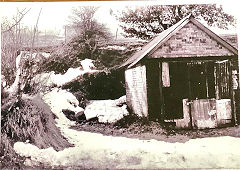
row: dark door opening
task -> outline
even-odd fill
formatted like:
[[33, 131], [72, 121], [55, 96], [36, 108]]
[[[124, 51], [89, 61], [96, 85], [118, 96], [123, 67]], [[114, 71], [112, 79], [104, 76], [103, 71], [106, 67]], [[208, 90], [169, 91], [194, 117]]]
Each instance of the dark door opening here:
[[189, 86], [190, 89], [189, 94], [189, 99], [193, 100], [198, 99], [204, 99], [215, 98], [215, 88], [214, 69], [214, 63], [212, 62], [192, 62], [187, 64], [188, 66], [188, 71], [189, 77], [188, 77], [190, 85]]
[[169, 72], [170, 86], [162, 88], [164, 103], [163, 108], [164, 106], [164, 119], [179, 119], [183, 118], [183, 99], [195, 100], [196, 99], [204, 99], [215, 98], [215, 90], [214, 67], [214, 63], [212, 62], [169, 62]]
[[168, 87], [163, 87], [162, 92], [163, 90], [164, 106], [164, 119], [178, 119], [183, 118], [183, 107], [182, 100], [186, 98], [188, 98], [188, 84], [187, 63], [179, 62], [170, 62], [169, 64], [169, 68], [170, 86]]

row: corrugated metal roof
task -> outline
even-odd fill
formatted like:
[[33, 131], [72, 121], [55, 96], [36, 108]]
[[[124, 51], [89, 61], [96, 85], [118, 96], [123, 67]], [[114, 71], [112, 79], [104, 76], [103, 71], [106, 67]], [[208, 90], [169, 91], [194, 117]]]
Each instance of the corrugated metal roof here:
[[210, 30], [202, 24], [192, 17], [191, 13], [190, 15], [189, 15], [181, 20], [177, 23], [166, 30], [162, 32], [157, 36], [144, 46], [143, 46], [141, 50], [136, 52], [136, 53], [120, 66], [120, 68], [122, 67], [129, 66], [126, 68], [130, 68], [136, 64], [141, 60], [147, 55], [155, 50], [165, 42], [180, 29], [190, 21], [190, 20], [197, 26], [202, 30], [208, 34], [209, 36], [213, 38], [225, 47], [236, 55], [237, 55], [237, 49], [232, 46]]

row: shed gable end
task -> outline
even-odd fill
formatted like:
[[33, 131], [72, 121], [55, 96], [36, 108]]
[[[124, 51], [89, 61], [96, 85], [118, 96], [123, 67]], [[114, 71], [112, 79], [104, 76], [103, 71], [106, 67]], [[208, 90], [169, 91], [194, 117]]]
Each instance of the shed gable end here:
[[230, 56], [234, 55], [234, 54], [215, 40], [202, 30], [196, 26], [193, 22], [190, 21], [177, 32], [169, 39], [163, 44], [151, 53], [150, 53], [149, 57], [152, 58], [163, 58], [170, 57], [168, 58], [189, 57], [194, 57], [221, 56]]

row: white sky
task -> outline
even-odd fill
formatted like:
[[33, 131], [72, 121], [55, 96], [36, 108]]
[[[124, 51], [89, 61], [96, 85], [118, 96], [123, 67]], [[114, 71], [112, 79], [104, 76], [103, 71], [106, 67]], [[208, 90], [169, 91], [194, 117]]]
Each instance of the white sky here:
[[[90, 5], [101, 6], [97, 12], [97, 18], [99, 22], [104, 23], [110, 28], [113, 33], [119, 28], [117, 20], [112, 16], [110, 15], [109, 10], [111, 8], [114, 10], [119, 10], [123, 9], [127, 5], [136, 5], [167, 4], [179, 4], [179, 1], [173, 0], [163, 0], [161, 1], [119, 1], [115, 2], [113, 1], [109, 1], [101, 2], [103, 1], [87, 2], [27, 2], [0, 2], [0, 10], [1, 16], [7, 16], [11, 18], [16, 12], [17, 6], [19, 9], [26, 8], [31, 8], [30, 12], [24, 17], [23, 23], [27, 26], [32, 27], [35, 25], [39, 11], [42, 7], [42, 12], [40, 18], [38, 26], [40, 31], [55, 31], [63, 33], [63, 25], [67, 24], [68, 17], [71, 13], [72, 6], [73, 7], [85, 5]], [[239, 8], [239, 4], [237, 0], [198, 0], [197, 3], [213, 3], [220, 2], [223, 7], [224, 11], [232, 15], [233, 15], [239, 19], [240, 18], [239, 13], [240, 15]], [[232, 27], [229, 31], [212, 28], [213, 31], [219, 34], [236, 33], [237, 29]], [[181, 3], [196, 3], [196, 1], [192, 0], [182, 0]]]

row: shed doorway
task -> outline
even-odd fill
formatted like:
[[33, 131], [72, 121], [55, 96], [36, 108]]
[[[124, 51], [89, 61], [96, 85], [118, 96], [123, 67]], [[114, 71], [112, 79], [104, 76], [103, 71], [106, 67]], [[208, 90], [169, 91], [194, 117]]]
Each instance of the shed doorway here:
[[[169, 75], [163, 75], [167, 73], [162, 72], [162, 80], [163, 80], [162, 84], [163, 102], [164, 100], [163, 109], [164, 110], [163, 115], [164, 119], [170, 120], [175, 119], [183, 119], [184, 115], [183, 110], [184, 105], [182, 100], [186, 100], [190, 103], [194, 103], [191, 108], [193, 112], [201, 111], [200, 107], [196, 108], [197, 107], [196, 100], [200, 100], [206, 102], [209, 98], [211, 101], [216, 99], [216, 89], [219, 85], [222, 89], [222, 82], [216, 82], [216, 74], [219, 76], [224, 75], [219, 68], [219, 64], [214, 61], [194, 61], [192, 62], [168, 62]], [[164, 77], [169, 76], [169, 81], [168, 86], [164, 85]], [[225, 74], [223, 80], [227, 80], [227, 74]], [[224, 95], [229, 98], [229, 94], [228, 96]], [[164, 68], [161, 69], [164, 70]]]
[[[164, 119], [179, 119], [183, 118], [183, 109], [182, 100], [186, 98], [188, 98], [189, 89], [188, 88], [188, 74], [187, 63], [179, 62], [170, 62], [168, 63], [169, 75], [164, 75], [164, 73], [163, 72], [163, 76], [169, 76], [169, 82], [167, 86], [165, 84], [163, 79], [163, 83], [163, 89], [162, 87], [164, 106], [163, 104], [164, 110]], [[167, 69], [164, 66], [166, 67], [168, 65], [164, 65], [163, 64], [163, 69]]]

